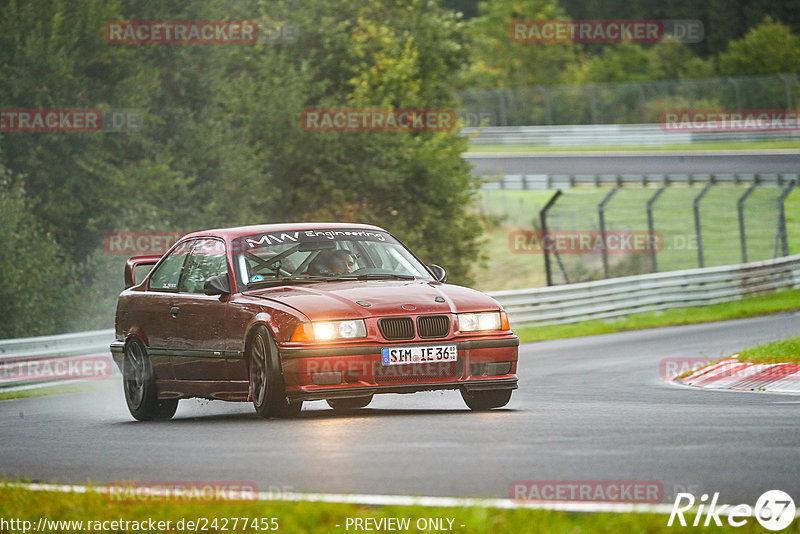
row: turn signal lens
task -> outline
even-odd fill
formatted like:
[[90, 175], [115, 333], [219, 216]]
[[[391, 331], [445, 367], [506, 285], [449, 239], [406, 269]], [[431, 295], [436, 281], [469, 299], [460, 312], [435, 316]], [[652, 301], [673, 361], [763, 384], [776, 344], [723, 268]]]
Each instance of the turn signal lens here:
[[314, 330], [311, 323], [300, 323], [296, 328], [292, 336], [291, 341], [294, 342], [310, 342], [314, 341]]
[[500, 314], [501, 318], [501, 329], [504, 330], [510, 330], [510, 325], [508, 317], [506, 312], [501, 310]]

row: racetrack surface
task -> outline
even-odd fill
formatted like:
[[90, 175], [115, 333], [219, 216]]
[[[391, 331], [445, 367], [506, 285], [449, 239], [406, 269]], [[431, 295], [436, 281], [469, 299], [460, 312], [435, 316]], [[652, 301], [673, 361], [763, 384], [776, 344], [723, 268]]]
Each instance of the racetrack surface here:
[[782, 151], [753, 153], [749, 152], [706, 153], [688, 152], [649, 152], [607, 153], [581, 152], [556, 154], [548, 153], [511, 155], [502, 153], [492, 154], [466, 153], [464, 159], [475, 166], [473, 175], [500, 174], [648, 174], [660, 175], [667, 174], [796, 173], [800, 172], [800, 152], [793, 150]]
[[664, 502], [672, 502], [675, 491], [721, 492], [720, 502], [753, 504], [764, 490], [779, 489], [800, 497], [800, 396], [698, 390], [667, 384], [658, 374], [662, 358], [725, 357], [743, 347], [800, 334], [800, 312], [744, 320], [684, 326], [526, 344], [520, 347], [519, 386], [507, 408], [486, 413], [469, 412], [457, 392], [377, 396], [367, 409], [347, 414], [334, 413], [324, 402], [307, 403], [298, 419], [262, 421], [248, 403], [182, 401], [174, 420], [163, 423], [133, 422], [125, 406], [121, 385], [104, 391], [0, 402], [2, 438], [0, 477], [72, 483], [136, 480], [156, 483], [170, 481], [254, 482], [260, 491], [279, 491], [481, 497], [508, 497], [509, 484], [516, 480], [642, 480], [662, 482], [665, 490]]

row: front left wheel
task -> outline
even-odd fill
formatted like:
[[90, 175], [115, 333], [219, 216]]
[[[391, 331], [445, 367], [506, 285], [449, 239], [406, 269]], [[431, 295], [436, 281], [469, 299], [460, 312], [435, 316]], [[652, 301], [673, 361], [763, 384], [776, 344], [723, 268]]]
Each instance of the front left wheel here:
[[275, 417], [292, 417], [298, 415], [302, 408], [302, 401], [290, 403], [287, 398], [278, 355], [277, 344], [264, 326], [258, 326], [252, 336], [248, 348], [247, 355], [249, 367], [250, 390], [254, 407], [259, 416], [266, 418]]
[[158, 399], [153, 369], [145, 347], [142, 342], [134, 338], [127, 343], [124, 350], [123, 371], [123, 380], [126, 402], [132, 416], [139, 421], [168, 420], [175, 414], [179, 401], [175, 399]]

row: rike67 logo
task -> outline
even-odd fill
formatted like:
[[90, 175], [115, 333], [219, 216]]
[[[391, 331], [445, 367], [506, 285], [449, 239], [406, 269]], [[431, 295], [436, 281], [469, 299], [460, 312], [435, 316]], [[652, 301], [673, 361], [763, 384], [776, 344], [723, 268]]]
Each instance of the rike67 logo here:
[[721, 516], [726, 518], [729, 525], [733, 527], [740, 527], [748, 523], [748, 518], [754, 517], [762, 527], [771, 531], [781, 531], [790, 525], [795, 516], [796, 507], [792, 497], [782, 490], [769, 490], [761, 495], [752, 508], [749, 504], [727, 505], [718, 505], [719, 492], [715, 492], [710, 502], [708, 494], [703, 494], [700, 498], [695, 512], [696, 498], [690, 493], [678, 493], [666, 526], [673, 526], [676, 519], [679, 525], [683, 527], [689, 526], [684, 515], [686, 511], [690, 521], [693, 513], [692, 527], [701, 527], [718, 526], [723, 526], [723, 520]]

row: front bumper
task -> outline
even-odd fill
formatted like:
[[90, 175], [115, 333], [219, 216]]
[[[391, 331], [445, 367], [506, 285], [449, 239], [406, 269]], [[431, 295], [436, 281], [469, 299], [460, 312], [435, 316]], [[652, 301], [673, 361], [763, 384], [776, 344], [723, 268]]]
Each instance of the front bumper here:
[[[465, 389], [469, 391], [499, 389], [517, 389], [516, 371], [519, 341], [515, 335], [498, 337], [460, 340], [430, 340], [405, 343], [326, 346], [317, 348], [281, 346], [280, 351], [286, 394], [292, 400], [315, 400], [367, 396], [379, 393], [406, 393], [450, 389]], [[424, 363], [384, 366], [381, 361], [381, 349], [394, 346], [425, 345], [457, 345], [458, 362]]]

